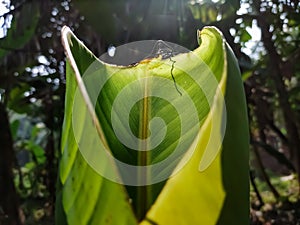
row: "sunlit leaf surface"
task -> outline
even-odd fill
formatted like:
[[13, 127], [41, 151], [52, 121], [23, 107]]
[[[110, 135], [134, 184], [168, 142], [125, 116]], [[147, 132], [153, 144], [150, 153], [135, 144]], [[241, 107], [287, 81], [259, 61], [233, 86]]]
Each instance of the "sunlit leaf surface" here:
[[62, 155], [60, 165], [60, 185], [57, 206], [57, 224], [135, 224], [142, 220], [141, 224], [212, 224], [248, 224], [248, 132], [245, 99], [240, 74], [234, 57], [219, 31], [212, 27], [208, 27], [199, 32], [200, 46], [192, 52], [180, 54], [170, 58], [159, 57], [148, 59], [130, 66], [120, 67], [104, 63], [98, 59], [65, 27], [63, 31], [63, 42], [68, 56], [65, 113], [62, 142]]

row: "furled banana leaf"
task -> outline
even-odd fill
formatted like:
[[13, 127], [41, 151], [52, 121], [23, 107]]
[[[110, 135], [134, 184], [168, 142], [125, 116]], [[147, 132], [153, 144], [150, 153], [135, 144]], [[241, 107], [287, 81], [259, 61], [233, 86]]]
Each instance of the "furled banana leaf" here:
[[62, 31], [63, 41], [68, 59], [64, 127], [63, 125], [62, 149], [56, 210], [56, 224], [117, 224], [153, 224], [192, 224], [219, 225], [248, 224], [248, 128], [244, 93], [236, 59], [217, 28], [207, 27], [198, 33], [200, 46], [195, 51], [166, 58], [160, 56], [142, 61], [129, 66], [119, 66], [107, 64], [97, 59], [74, 35], [66, 26]]

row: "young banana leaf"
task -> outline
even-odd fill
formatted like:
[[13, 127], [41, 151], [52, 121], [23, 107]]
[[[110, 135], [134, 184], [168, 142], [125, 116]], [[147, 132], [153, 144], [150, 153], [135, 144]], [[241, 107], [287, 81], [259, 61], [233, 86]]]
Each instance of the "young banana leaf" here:
[[169, 224], [182, 225], [191, 224], [220, 225], [249, 224], [248, 144], [249, 140], [245, 97], [241, 78], [236, 59], [220, 32], [215, 27], [207, 27], [198, 32], [199, 47], [193, 51], [166, 58], [161, 55], [153, 58], [149, 58], [128, 66], [118, 66], [105, 63], [95, 57], [74, 35], [69, 28], [63, 27], [62, 38], [67, 57], [65, 113], [61, 145], [62, 149], [56, 207], [56, 224], [91, 225], [113, 224], [117, 225], [152, 224], [165, 225]]

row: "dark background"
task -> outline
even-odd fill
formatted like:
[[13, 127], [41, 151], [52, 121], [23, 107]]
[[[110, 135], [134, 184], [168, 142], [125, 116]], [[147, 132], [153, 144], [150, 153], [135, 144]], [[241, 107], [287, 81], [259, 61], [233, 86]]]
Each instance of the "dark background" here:
[[60, 38], [60, 31], [63, 25], [68, 25], [85, 44], [98, 56], [105, 52], [109, 46], [116, 46], [137, 40], [160, 39], [176, 43], [192, 50], [197, 46], [196, 30], [208, 25], [216, 26], [221, 30], [238, 58], [247, 97], [251, 137], [251, 172], [249, 176], [251, 180], [251, 224], [300, 224], [299, 183], [297, 179], [300, 169], [300, 8], [299, 1], [288, 0], [268, 1], [258, 0], [226, 1], [150, 0], [75, 0], [71, 1], [37, 0], [6, 0], [1, 2], [0, 19], [0, 178], [0, 224], [16, 225], [25, 224], [53, 224], [55, 195], [58, 161], [60, 153], [60, 140], [63, 115], [65, 83], [65, 57]]

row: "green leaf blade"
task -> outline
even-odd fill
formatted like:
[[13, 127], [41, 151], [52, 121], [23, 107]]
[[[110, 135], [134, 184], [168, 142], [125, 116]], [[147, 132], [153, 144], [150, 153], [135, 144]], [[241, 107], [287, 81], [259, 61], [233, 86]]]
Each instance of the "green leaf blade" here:
[[[76, 98], [76, 92], [80, 79], [80, 75], [86, 70], [88, 66], [95, 58], [73, 35], [68, 28], [64, 28], [63, 35], [64, 43], [69, 50], [68, 55], [71, 64], [67, 65], [67, 77], [65, 111], [65, 116], [63, 128], [62, 145], [62, 155], [60, 163], [60, 174], [59, 181], [60, 187], [58, 190], [58, 199], [56, 213], [56, 224], [72, 224], [76, 225], [95, 224], [113, 224], [117, 225], [122, 224], [126, 225], [137, 224], [136, 220], [132, 212], [127, 195], [123, 187], [119, 184], [108, 180], [101, 176], [88, 164], [81, 154], [74, 132], [74, 120], [72, 122], [74, 98]], [[75, 121], [76, 128], [83, 128], [82, 121]], [[83, 113], [83, 119], [87, 112], [86, 108], [82, 107]], [[116, 209], [117, 211], [113, 213], [111, 209]], [[78, 131], [83, 134], [85, 131]], [[107, 194], [108, 190], [111, 194]]]
[[[68, 224], [137, 224], [137, 220], [142, 220], [146, 213], [146, 218], [141, 224], [172, 224], [203, 224], [210, 225], [217, 224], [232, 225], [235, 216], [241, 225], [247, 220], [248, 204], [248, 128], [242, 84], [238, 67], [231, 52], [227, 47], [222, 34], [214, 27], [208, 27], [200, 32], [200, 47], [189, 53], [180, 54], [170, 59], [155, 58], [143, 61], [133, 66], [123, 67], [106, 64], [97, 59], [69, 30], [64, 31], [64, 41], [72, 70], [68, 64], [66, 104], [62, 143], [62, 156], [60, 166], [60, 175], [62, 207]], [[128, 170], [116, 160], [137, 168]], [[115, 158], [111, 160], [104, 152], [108, 151]], [[153, 165], [157, 166], [145, 170], [142, 166]], [[119, 182], [125, 181], [126, 187], [109, 179]], [[86, 118], [90, 119], [90, 127], [86, 126]], [[227, 112], [227, 127], [223, 121]], [[89, 206], [84, 206], [84, 202], [90, 202]], [[238, 191], [239, 199], [233, 194]], [[121, 141], [120, 137], [125, 137], [125, 142]], [[77, 116], [71, 120], [75, 111]], [[236, 90], [240, 95], [235, 98]], [[236, 118], [242, 122], [236, 124]], [[153, 149], [150, 151], [140, 151], [145, 149]], [[240, 180], [244, 182], [240, 189]], [[179, 145], [182, 149], [176, 152]], [[136, 211], [134, 216], [131, 207]], [[172, 174], [168, 180], [159, 178], [167, 178]], [[235, 211], [241, 212], [237, 216]], [[81, 102], [75, 102], [80, 98]]]

